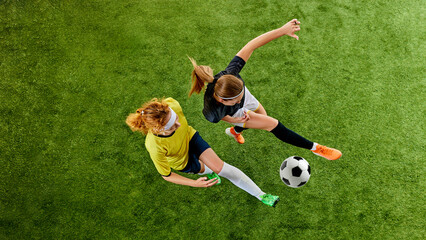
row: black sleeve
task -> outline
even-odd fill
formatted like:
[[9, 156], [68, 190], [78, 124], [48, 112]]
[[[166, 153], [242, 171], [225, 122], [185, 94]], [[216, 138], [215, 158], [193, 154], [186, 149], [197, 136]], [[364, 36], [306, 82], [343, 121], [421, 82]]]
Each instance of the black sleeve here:
[[213, 123], [217, 123], [222, 119], [219, 119], [215, 113], [206, 109], [205, 107], [203, 110], [203, 114], [208, 121]]
[[221, 110], [221, 106], [217, 104], [217, 103], [213, 96], [214, 88], [214, 84], [209, 83], [205, 92], [204, 97], [204, 101], [203, 114], [208, 121], [213, 123], [217, 123], [225, 116], [220, 116]]
[[241, 71], [244, 66], [246, 62], [241, 58], [238, 56], [234, 56], [234, 57], [228, 65], [225, 70], [226, 72], [230, 73], [237, 74]]

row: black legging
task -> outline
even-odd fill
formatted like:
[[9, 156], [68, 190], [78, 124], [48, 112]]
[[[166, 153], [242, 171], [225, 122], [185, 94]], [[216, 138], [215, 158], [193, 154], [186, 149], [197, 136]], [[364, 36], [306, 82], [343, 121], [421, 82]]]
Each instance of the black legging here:
[[[287, 128], [280, 122], [278, 122], [278, 125], [272, 130], [269, 132], [273, 133], [276, 137], [282, 141], [292, 145], [310, 150], [313, 146], [313, 142], [310, 141], [299, 135], [291, 130]], [[247, 128], [240, 127], [235, 125], [234, 129], [235, 131], [240, 133], [244, 130], [249, 129]]]

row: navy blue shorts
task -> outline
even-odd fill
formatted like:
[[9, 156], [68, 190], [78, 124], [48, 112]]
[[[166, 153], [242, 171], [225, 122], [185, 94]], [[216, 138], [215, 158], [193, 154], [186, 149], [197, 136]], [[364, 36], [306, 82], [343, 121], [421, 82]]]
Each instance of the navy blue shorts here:
[[199, 161], [199, 157], [203, 152], [209, 148], [210, 148], [209, 144], [205, 141], [203, 139], [199, 134], [197, 131], [193, 136], [189, 143], [189, 149], [188, 153], [189, 157], [188, 162], [185, 168], [179, 171], [182, 172], [195, 174], [200, 172], [201, 168], [200, 162]]

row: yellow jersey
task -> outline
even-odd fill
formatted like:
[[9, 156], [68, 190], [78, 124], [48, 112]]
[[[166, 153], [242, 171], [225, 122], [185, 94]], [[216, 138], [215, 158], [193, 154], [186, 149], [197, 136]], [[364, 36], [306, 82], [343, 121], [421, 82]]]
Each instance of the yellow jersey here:
[[178, 115], [181, 126], [170, 136], [165, 137], [165, 136], [154, 135], [153, 133], [149, 132], [146, 137], [145, 141], [145, 145], [156, 168], [159, 173], [164, 176], [170, 175], [171, 169], [180, 170], [184, 169], [188, 162], [189, 143], [191, 139], [196, 132], [196, 130], [189, 126], [179, 103], [172, 98], [167, 98], [165, 100], [169, 107]]

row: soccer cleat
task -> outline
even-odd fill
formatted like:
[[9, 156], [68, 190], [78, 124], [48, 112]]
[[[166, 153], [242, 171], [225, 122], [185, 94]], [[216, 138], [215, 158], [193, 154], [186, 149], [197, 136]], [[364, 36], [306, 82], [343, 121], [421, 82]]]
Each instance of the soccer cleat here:
[[339, 159], [342, 155], [342, 154], [339, 150], [332, 148], [331, 148], [324, 146], [318, 144], [316, 147], [316, 150], [310, 150], [315, 154], [321, 156], [329, 160], [335, 160]]
[[218, 182], [214, 185], [219, 185], [221, 183], [221, 179], [218, 174], [217, 174], [214, 172], [210, 174], [207, 174], [207, 178], [210, 179], [217, 178]]
[[278, 202], [280, 197], [269, 194], [265, 194], [261, 196], [260, 197], [262, 202], [267, 205], [270, 206], [275, 207], [275, 206]]
[[234, 127], [230, 127], [232, 128], [227, 128], [225, 132], [228, 135], [234, 138], [239, 144], [243, 144], [245, 141], [244, 137], [240, 134], [242, 133], [239, 134], [235, 132]]

